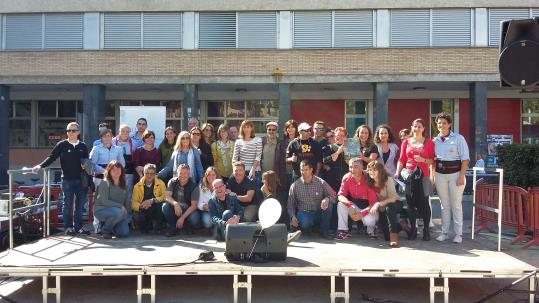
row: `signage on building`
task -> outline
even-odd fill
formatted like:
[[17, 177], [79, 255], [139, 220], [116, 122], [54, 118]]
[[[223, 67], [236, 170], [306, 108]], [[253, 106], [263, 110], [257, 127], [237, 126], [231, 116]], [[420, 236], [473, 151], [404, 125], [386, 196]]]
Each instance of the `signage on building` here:
[[487, 135], [488, 156], [487, 159], [487, 167], [494, 168], [498, 167], [497, 166], [497, 162], [496, 147], [500, 145], [512, 144], [513, 142], [513, 135]]

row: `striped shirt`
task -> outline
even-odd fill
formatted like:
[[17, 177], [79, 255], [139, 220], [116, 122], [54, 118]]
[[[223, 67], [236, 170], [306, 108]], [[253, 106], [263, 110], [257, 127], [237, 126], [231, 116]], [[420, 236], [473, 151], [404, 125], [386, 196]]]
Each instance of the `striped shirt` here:
[[295, 215], [296, 210], [309, 211], [317, 211], [320, 207], [321, 201], [325, 198], [329, 198], [330, 202], [334, 203], [336, 200], [336, 193], [327, 182], [314, 175], [312, 181], [308, 183], [304, 181], [303, 177], [299, 178], [291, 185], [289, 193], [288, 206], [287, 206], [289, 215]]
[[[260, 161], [262, 154], [262, 139], [259, 137], [255, 137], [248, 141], [241, 139], [237, 139], [235, 142], [233, 154], [232, 159], [232, 164], [240, 160], [245, 166], [245, 170], [248, 172], [252, 167], [255, 161]], [[260, 164], [256, 170], [260, 172]]]

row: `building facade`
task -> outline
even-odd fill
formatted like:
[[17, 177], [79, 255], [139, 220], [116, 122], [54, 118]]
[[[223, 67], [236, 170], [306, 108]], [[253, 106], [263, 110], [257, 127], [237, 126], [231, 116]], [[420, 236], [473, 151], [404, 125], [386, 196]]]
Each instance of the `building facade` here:
[[46, 2], [26, 0], [5, 0], [0, 3], [0, 138], [0, 170], [31, 165], [48, 153], [53, 145], [61, 139], [67, 122], [77, 120], [83, 125], [83, 139], [91, 143], [97, 136], [97, 124], [106, 120], [116, 129], [118, 125], [118, 107], [129, 105], [159, 105], [167, 107], [167, 124], [181, 129], [193, 115], [203, 122], [236, 124], [247, 118], [254, 120], [258, 132], [263, 132], [266, 121], [278, 120], [282, 126], [289, 118], [310, 122], [323, 119], [330, 127], [345, 126], [351, 133], [360, 123], [373, 127], [387, 122], [396, 130], [407, 127], [418, 117], [431, 121], [426, 130], [432, 135], [436, 133], [432, 117], [443, 109], [454, 115], [453, 129], [466, 137], [474, 155], [487, 153], [486, 135], [491, 134], [512, 135], [515, 143], [537, 143], [539, 139], [539, 93], [500, 88], [497, 68], [500, 20], [539, 17], [539, 6], [536, 1], [450, 1], [340, 1], [336, 2], [296, 0], [290, 1], [146, 1], [142, 0], [84, 1], [51, 0]]

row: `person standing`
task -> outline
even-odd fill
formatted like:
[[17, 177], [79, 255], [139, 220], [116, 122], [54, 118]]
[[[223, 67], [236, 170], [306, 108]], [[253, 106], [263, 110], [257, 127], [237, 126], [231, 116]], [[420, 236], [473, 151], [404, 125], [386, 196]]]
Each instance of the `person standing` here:
[[133, 159], [136, 175], [134, 182], [138, 182], [138, 181], [143, 175], [143, 169], [145, 165], [149, 163], [153, 164], [157, 167], [161, 167], [161, 156], [158, 150], [154, 145], [155, 139], [155, 133], [150, 130], [146, 130], [142, 136], [144, 145], [140, 147], [135, 150]]
[[396, 163], [399, 156], [399, 147], [393, 142], [395, 142], [391, 127], [385, 124], [381, 124], [376, 128], [375, 135], [375, 142], [380, 156], [378, 160], [383, 164], [387, 171], [390, 176], [393, 176], [396, 172]]
[[113, 144], [118, 147], [122, 148], [124, 160], [125, 160], [125, 175], [126, 181], [129, 198], [130, 200], [134, 184], [134, 175], [135, 171], [133, 161], [133, 155], [136, 148], [137, 148], [131, 137], [129, 136], [130, 132], [129, 126], [125, 124], [119, 126], [119, 131], [117, 137], [113, 139]]
[[[173, 127], [169, 126], [165, 129], [165, 134], [164, 138], [160, 144], [159, 143], [158, 149], [161, 156], [161, 164], [162, 166], [166, 165], [171, 158], [171, 156], [174, 150], [174, 146], [176, 142], [177, 136], [177, 132]], [[157, 167], [158, 171], [159, 170], [163, 167]]]
[[[232, 173], [232, 156], [234, 148], [234, 141], [230, 140], [229, 137], [228, 127], [224, 124], [222, 124], [218, 127], [217, 136], [217, 141], [213, 142], [211, 146], [212, 152], [214, 159], [215, 166], [221, 176], [221, 178], [226, 184], [226, 182]], [[211, 183], [209, 183], [208, 187], [211, 187]]]
[[463, 136], [452, 131], [451, 132], [452, 118], [448, 113], [442, 112], [437, 115], [435, 120], [439, 133], [433, 140], [435, 147], [435, 186], [441, 202], [442, 220], [442, 233], [435, 239], [439, 241], [445, 241], [448, 237], [448, 233], [452, 217], [455, 236], [452, 241], [457, 244], [462, 242], [463, 217], [462, 202], [463, 194], [466, 183], [465, 175], [470, 159], [468, 146]]
[[110, 129], [103, 129], [100, 133], [100, 138], [101, 143], [94, 146], [91, 151], [89, 156], [91, 160], [94, 165], [94, 177], [93, 181], [96, 188], [104, 178], [104, 173], [105, 169], [109, 163], [113, 160], [117, 160], [125, 168], [125, 160], [123, 156], [123, 150], [119, 147], [112, 144], [112, 133]]
[[429, 225], [431, 217], [431, 209], [429, 205], [429, 196], [432, 191], [432, 184], [430, 180], [430, 171], [429, 166], [434, 163], [434, 143], [430, 140], [424, 137], [425, 128], [425, 124], [423, 120], [419, 118], [413, 121], [411, 128], [411, 136], [403, 141], [402, 145], [396, 173], [393, 178], [398, 179], [401, 175], [406, 183], [406, 197], [408, 204], [408, 211], [411, 227], [411, 239], [414, 240], [417, 236], [416, 218], [418, 212], [423, 220], [423, 241], [430, 241], [430, 236]]
[[355, 137], [359, 138], [360, 146], [360, 152], [357, 156], [363, 161], [363, 167], [366, 168], [368, 163], [375, 160], [379, 157], [378, 150], [374, 143], [373, 136], [371, 129], [366, 125], [360, 125], [356, 130]]
[[262, 170], [261, 168], [262, 173], [275, 169], [274, 167], [276, 162], [277, 152], [278, 152], [277, 147], [280, 140], [278, 140], [277, 135], [278, 126], [277, 122], [271, 121], [266, 124], [266, 129], [267, 135], [262, 138], [262, 151], [261, 164]]
[[202, 166], [199, 151], [191, 146], [191, 137], [187, 131], [182, 131], [178, 136], [172, 156], [166, 165], [165, 164], [157, 176], [161, 179], [165, 178], [171, 171], [174, 178], [177, 177], [178, 167], [182, 164], [187, 164], [190, 169], [190, 176], [195, 183], [199, 183], [202, 178], [204, 172]]
[[297, 129], [298, 125], [297, 121], [293, 120], [288, 120], [285, 124], [283, 130], [283, 139], [277, 143], [275, 160], [274, 169], [277, 175], [278, 181], [278, 196], [284, 201], [288, 201], [288, 191], [292, 182], [292, 176], [293, 172], [292, 165], [287, 163], [286, 159], [288, 144], [300, 135]]
[[[60, 163], [62, 171], [62, 189], [63, 195], [62, 214], [65, 234], [74, 235], [78, 233], [85, 233], [83, 229], [83, 209], [87, 199], [87, 188], [83, 187], [81, 176], [83, 172], [83, 166], [82, 162], [89, 156], [87, 147], [85, 143], [78, 140], [80, 132], [80, 127], [78, 123], [74, 122], [70, 122], [66, 127], [67, 138], [57, 143], [47, 158], [39, 164], [32, 168], [32, 173], [37, 173], [40, 169], [48, 166], [53, 163], [56, 159], [60, 158]], [[74, 221], [73, 218], [73, 204], [75, 204]]]
[[304, 159], [309, 161], [315, 175], [319, 177], [322, 164], [321, 149], [318, 143], [311, 136], [312, 129], [310, 125], [304, 122], [298, 125], [299, 137], [290, 142], [287, 149], [287, 163], [291, 164], [293, 168], [293, 179], [294, 181], [301, 176], [300, 168], [300, 164]]
[[324, 121], [317, 121], [313, 123], [314, 134], [313, 139], [318, 142], [321, 147], [328, 145], [328, 141], [326, 137], [327, 129]]
[[202, 166], [202, 172], [209, 167], [214, 165], [213, 157], [210, 145], [202, 138], [202, 130], [198, 127], [194, 127], [190, 130], [191, 138], [191, 146], [199, 152]]
[[229, 129], [230, 136], [230, 140], [235, 141], [238, 139], [239, 133], [238, 127], [234, 125], [231, 125]]
[[137, 130], [131, 137], [131, 138], [135, 144], [135, 149], [144, 145], [144, 140], [143, 136], [148, 126], [147, 120], [144, 118], [139, 118], [137, 121], [136, 128], [137, 126]]
[[246, 174], [249, 179], [253, 181], [256, 188], [260, 188], [261, 180], [261, 173], [260, 162], [262, 155], [262, 142], [261, 138], [255, 136], [254, 122], [245, 119], [240, 126], [240, 137], [235, 141], [234, 150], [232, 158], [233, 166], [235, 162], [242, 162], [245, 167]]

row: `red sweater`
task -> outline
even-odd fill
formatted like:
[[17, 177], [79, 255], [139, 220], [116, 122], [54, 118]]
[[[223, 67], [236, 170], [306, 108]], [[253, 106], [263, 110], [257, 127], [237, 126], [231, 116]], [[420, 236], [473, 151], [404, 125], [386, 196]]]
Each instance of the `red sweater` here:
[[415, 148], [410, 145], [409, 142], [410, 139], [406, 139], [402, 142], [401, 151], [399, 159], [399, 163], [404, 167], [409, 170], [413, 170], [417, 165], [421, 169], [425, 177], [429, 177], [430, 175], [429, 165], [423, 162], [417, 163], [414, 158], [415, 155], [420, 155], [422, 158], [434, 160], [434, 143], [430, 139], [426, 138], [425, 139], [423, 147], [419, 148]]

